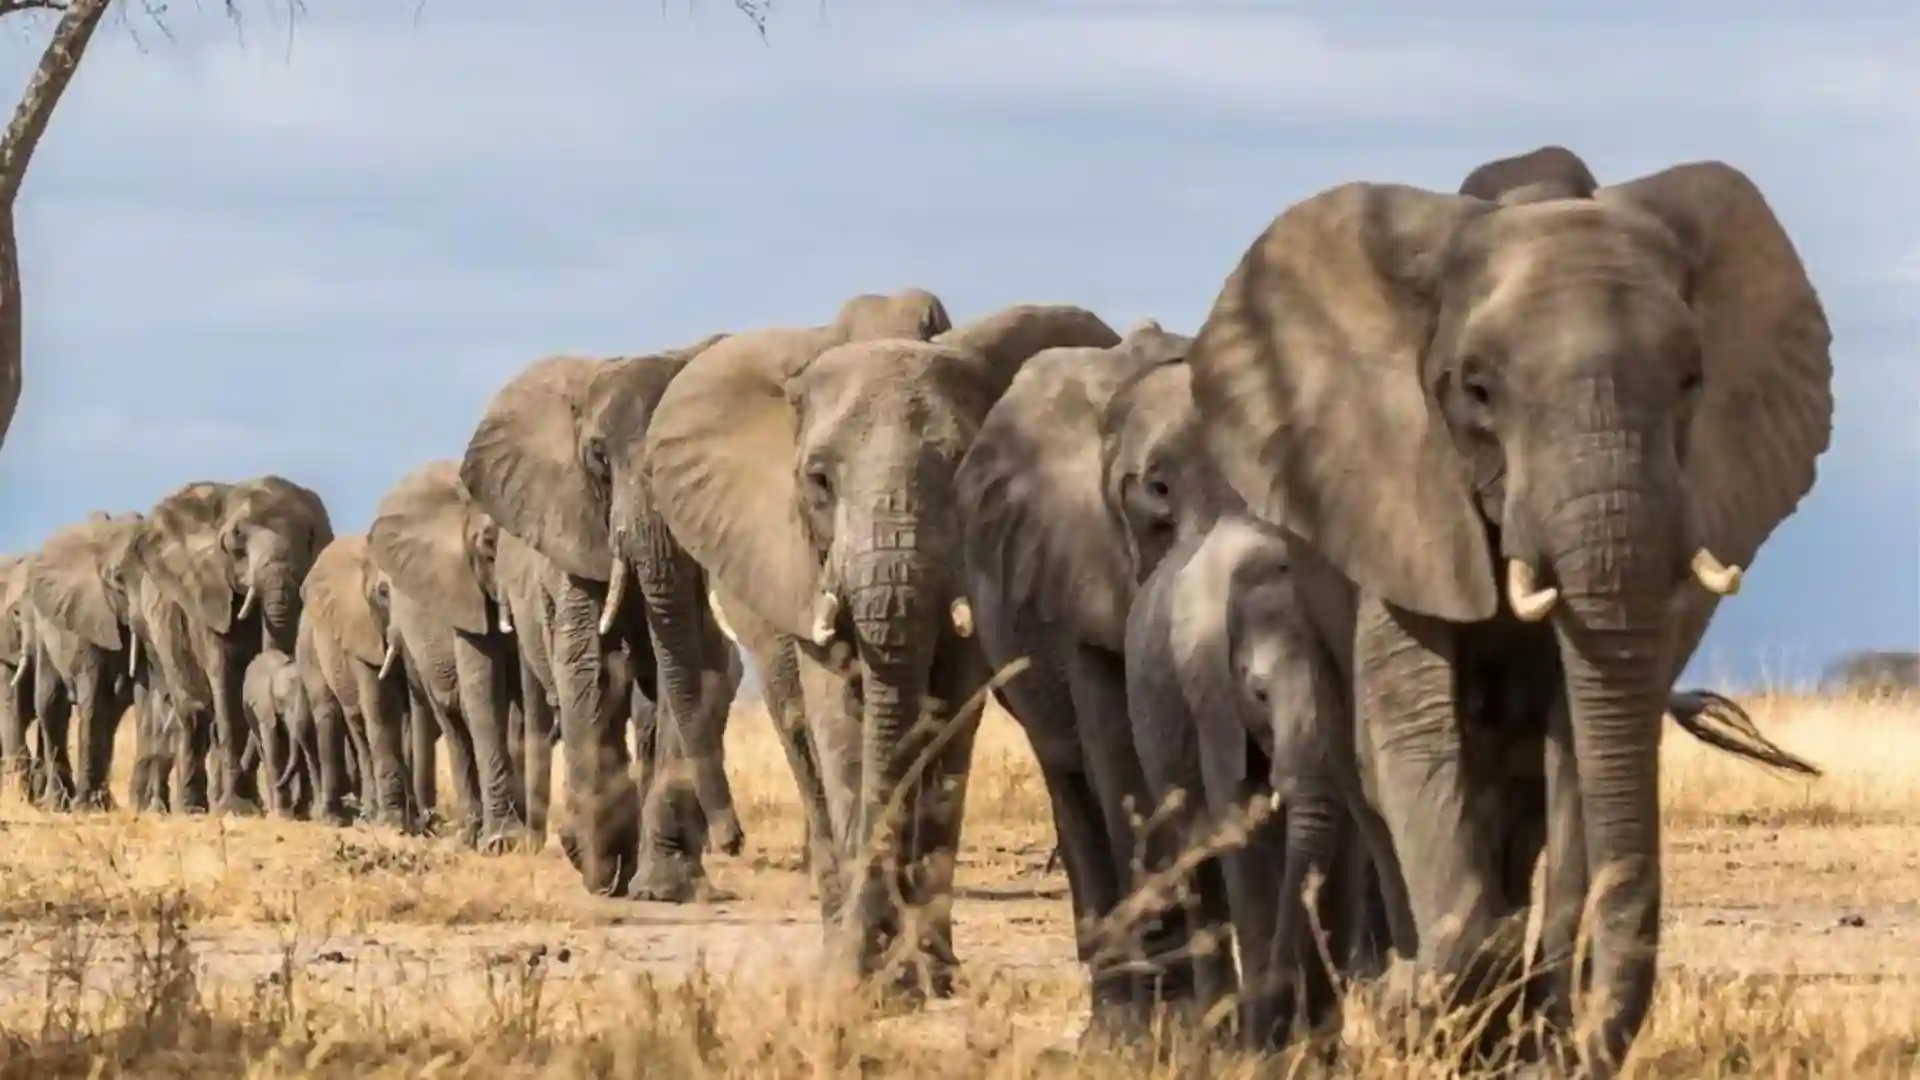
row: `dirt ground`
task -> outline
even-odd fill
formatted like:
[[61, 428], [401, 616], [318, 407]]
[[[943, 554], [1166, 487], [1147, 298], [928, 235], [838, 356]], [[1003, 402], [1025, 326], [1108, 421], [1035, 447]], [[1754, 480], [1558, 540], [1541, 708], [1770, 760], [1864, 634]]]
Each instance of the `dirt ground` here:
[[[729, 760], [749, 837], [745, 856], [708, 858], [713, 883], [739, 897], [714, 904], [674, 906], [587, 897], [557, 849], [487, 859], [440, 842], [296, 823], [99, 815], [55, 818], [9, 802], [0, 811], [0, 1023], [18, 1030], [63, 1008], [104, 1016], [167, 966], [191, 972], [197, 993], [215, 1001], [256, 1002], [298, 989], [305, 1000], [375, 1011], [406, 1008], [420, 1024], [448, 1026], [508, 1011], [535, 986], [544, 1005], [587, 1027], [607, 985], [704, 979], [749, 984], [773, 994], [810, 985], [824, 967], [818, 914], [798, 862], [799, 816], [763, 714], [742, 706], [729, 733]], [[1790, 987], [1791, 1008], [1805, 1015], [1891, 1016], [1885, 1023], [1920, 1031], [1920, 707], [1779, 703], [1755, 714], [1771, 735], [1830, 770], [1817, 782], [1773, 777], [1670, 737], [1666, 758], [1667, 856], [1662, 968], [1666, 982], [1758, 994], [1774, 984]], [[897, 1021], [939, 1041], [969, 1046], [988, 1019], [1015, 1043], [1066, 1048], [1085, 1017], [1064, 875], [1044, 871], [1052, 838], [1044, 793], [1018, 734], [1003, 717], [989, 716], [976, 763], [955, 919], [964, 990], [955, 1001]]]

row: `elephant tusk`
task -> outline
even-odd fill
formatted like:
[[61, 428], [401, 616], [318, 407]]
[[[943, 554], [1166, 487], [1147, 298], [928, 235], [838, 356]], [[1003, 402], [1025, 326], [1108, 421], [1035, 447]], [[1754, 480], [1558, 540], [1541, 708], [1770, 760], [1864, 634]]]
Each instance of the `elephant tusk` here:
[[256, 605], [257, 599], [257, 592], [254, 586], [249, 585], [237, 617], [243, 621], [250, 617]]
[[137, 642], [130, 643], [129, 653], [128, 670], [129, 676], [137, 676], [139, 667], [140, 649]]
[[28, 669], [26, 661], [24, 657], [13, 673], [9, 681], [9, 685], [16, 687], [20, 685], [24, 680]]
[[1555, 587], [1539, 588], [1532, 565], [1518, 559], [1513, 559], [1508, 562], [1507, 591], [1510, 604], [1516, 616], [1523, 622], [1534, 623], [1546, 617], [1556, 605], [1560, 593]]
[[506, 634], [514, 633], [515, 629], [508, 605], [503, 602], [496, 603], [497, 625], [499, 632]]
[[738, 643], [737, 638], [726, 617], [718, 596], [717, 592], [710, 590], [708, 596], [709, 607], [721, 632], [731, 642]]
[[954, 600], [950, 606], [950, 617], [955, 632], [962, 638], [971, 638], [974, 632], [974, 622], [972, 609], [968, 598], [962, 597]]
[[628, 572], [628, 566], [624, 557], [617, 555], [613, 558], [610, 586], [598, 626], [599, 633], [605, 635], [611, 632], [623, 600]]
[[810, 634], [812, 642], [816, 645], [825, 646], [833, 640], [841, 606], [840, 598], [833, 591], [827, 591], [820, 594], [814, 605]]
[[1742, 583], [1743, 573], [1741, 567], [1724, 565], [1708, 548], [1702, 547], [1692, 557], [1690, 568], [1696, 580], [1710, 592], [1723, 597], [1738, 593]]
[[383, 680], [388, 676], [392, 669], [398, 654], [397, 643], [389, 642], [386, 649], [377, 677]]

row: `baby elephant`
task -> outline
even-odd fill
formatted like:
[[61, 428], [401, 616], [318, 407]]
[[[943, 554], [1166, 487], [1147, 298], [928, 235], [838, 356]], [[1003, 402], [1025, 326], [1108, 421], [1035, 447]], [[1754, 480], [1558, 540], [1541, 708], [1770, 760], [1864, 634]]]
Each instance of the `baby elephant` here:
[[287, 818], [306, 819], [310, 815], [317, 777], [317, 743], [303, 685], [292, 657], [275, 649], [265, 649], [250, 662], [244, 675], [243, 702], [251, 736], [260, 753], [271, 786], [267, 795], [272, 812]]
[[[1270, 527], [1243, 516], [1224, 516], [1204, 533], [1182, 540], [1162, 559], [1131, 607], [1126, 638], [1127, 701], [1136, 749], [1156, 804], [1165, 807], [1172, 791], [1185, 792], [1167, 828], [1188, 844], [1250, 807], [1278, 809], [1244, 836], [1224, 837], [1226, 850], [1195, 867], [1193, 885], [1200, 923], [1220, 932], [1230, 919], [1240, 954], [1237, 978], [1227, 949], [1198, 949], [1193, 975], [1201, 1009], [1238, 990], [1241, 1040], [1259, 1049], [1285, 1044], [1297, 1011], [1315, 1028], [1333, 1019], [1335, 993], [1312, 935], [1315, 923], [1342, 938], [1359, 915], [1347, 899], [1363, 895], [1347, 799], [1354, 789], [1351, 752], [1340, 755], [1342, 716], [1335, 687], [1297, 597], [1285, 540]], [[1312, 918], [1301, 896], [1311, 871], [1323, 878]], [[1336, 939], [1331, 956], [1346, 952]]]

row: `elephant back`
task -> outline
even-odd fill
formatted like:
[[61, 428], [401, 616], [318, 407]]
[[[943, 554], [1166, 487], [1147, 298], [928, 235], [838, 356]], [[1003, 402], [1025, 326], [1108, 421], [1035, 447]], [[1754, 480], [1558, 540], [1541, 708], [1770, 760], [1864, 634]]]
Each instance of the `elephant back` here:
[[373, 563], [390, 578], [393, 588], [404, 594], [432, 619], [473, 635], [488, 631], [488, 599], [484, 585], [499, 530], [466, 489], [459, 476], [459, 463], [449, 459], [426, 463], [406, 475], [380, 501], [367, 537]]
[[1070, 625], [1117, 650], [1122, 646], [1126, 608], [1131, 598], [1131, 567], [1125, 540], [1107, 514], [1102, 497], [1102, 419], [1111, 398], [1129, 379], [1183, 348], [1186, 340], [1150, 323], [1137, 327], [1114, 348], [1062, 348], [1045, 350], [1025, 363], [986, 416], [957, 474], [966, 561], [974, 588], [994, 589], [1001, 610], [1028, 612], [1044, 620]]
[[303, 620], [312, 624], [315, 645], [325, 657], [336, 651], [361, 663], [377, 667], [384, 659], [385, 643], [369, 601], [369, 557], [366, 536], [348, 535], [336, 537], [318, 556], [302, 587]]

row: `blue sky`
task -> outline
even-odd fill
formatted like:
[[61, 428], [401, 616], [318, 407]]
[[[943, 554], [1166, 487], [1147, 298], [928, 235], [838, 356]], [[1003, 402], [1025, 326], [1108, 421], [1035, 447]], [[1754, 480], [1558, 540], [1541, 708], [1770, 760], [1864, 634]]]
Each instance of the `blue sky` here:
[[[1321, 3], [801, 3], [776, 10], [764, 43], [728, 3], [324, 0], [291, 31], [271, 9], [251, 5], [242, 35], [216, 13], [175, 4], [170, 40], [136, 15], [106, 25], [36, 160], [20, 208], [27, 315], [26, 395], [0, 460], [0, 550], [19, 550], [94, 508], [144, 508], [180, 481], [282, 472], [322, 491], [341, 530], [363, 529], [383, 489], [420, 460], [459, 454], [490, 392], [527, 361], [553, 351], [630, 352], [760, 323], [817, 321], [848, 293], [918, 284], [935, 289], [959, 317], [1020, 299], [1079, 302], [1120, 326], [1147, 314], [1192, 331], [1250, 238], [1285, 204], [1345, 179], [1397, 180], [1450, 191], [1473, 164], [1553, 140], [1573, 147], [1606, 183], [1705, 156], [1733, 161], [1761, 183], [1809, 264], [1834, 326], [1839, 414], [1815, 493], [1762, 553], [1741, 596], [1722, 607], [1694, 678], [1806, 677], [1837, 649], [1920, 646], [1920, 304], [1920, 6], [1701, 1], [1689, 3]], [[37, 55], [42, 27], [10, 20], [0, 42], [5, 86], [19, 86]]]

